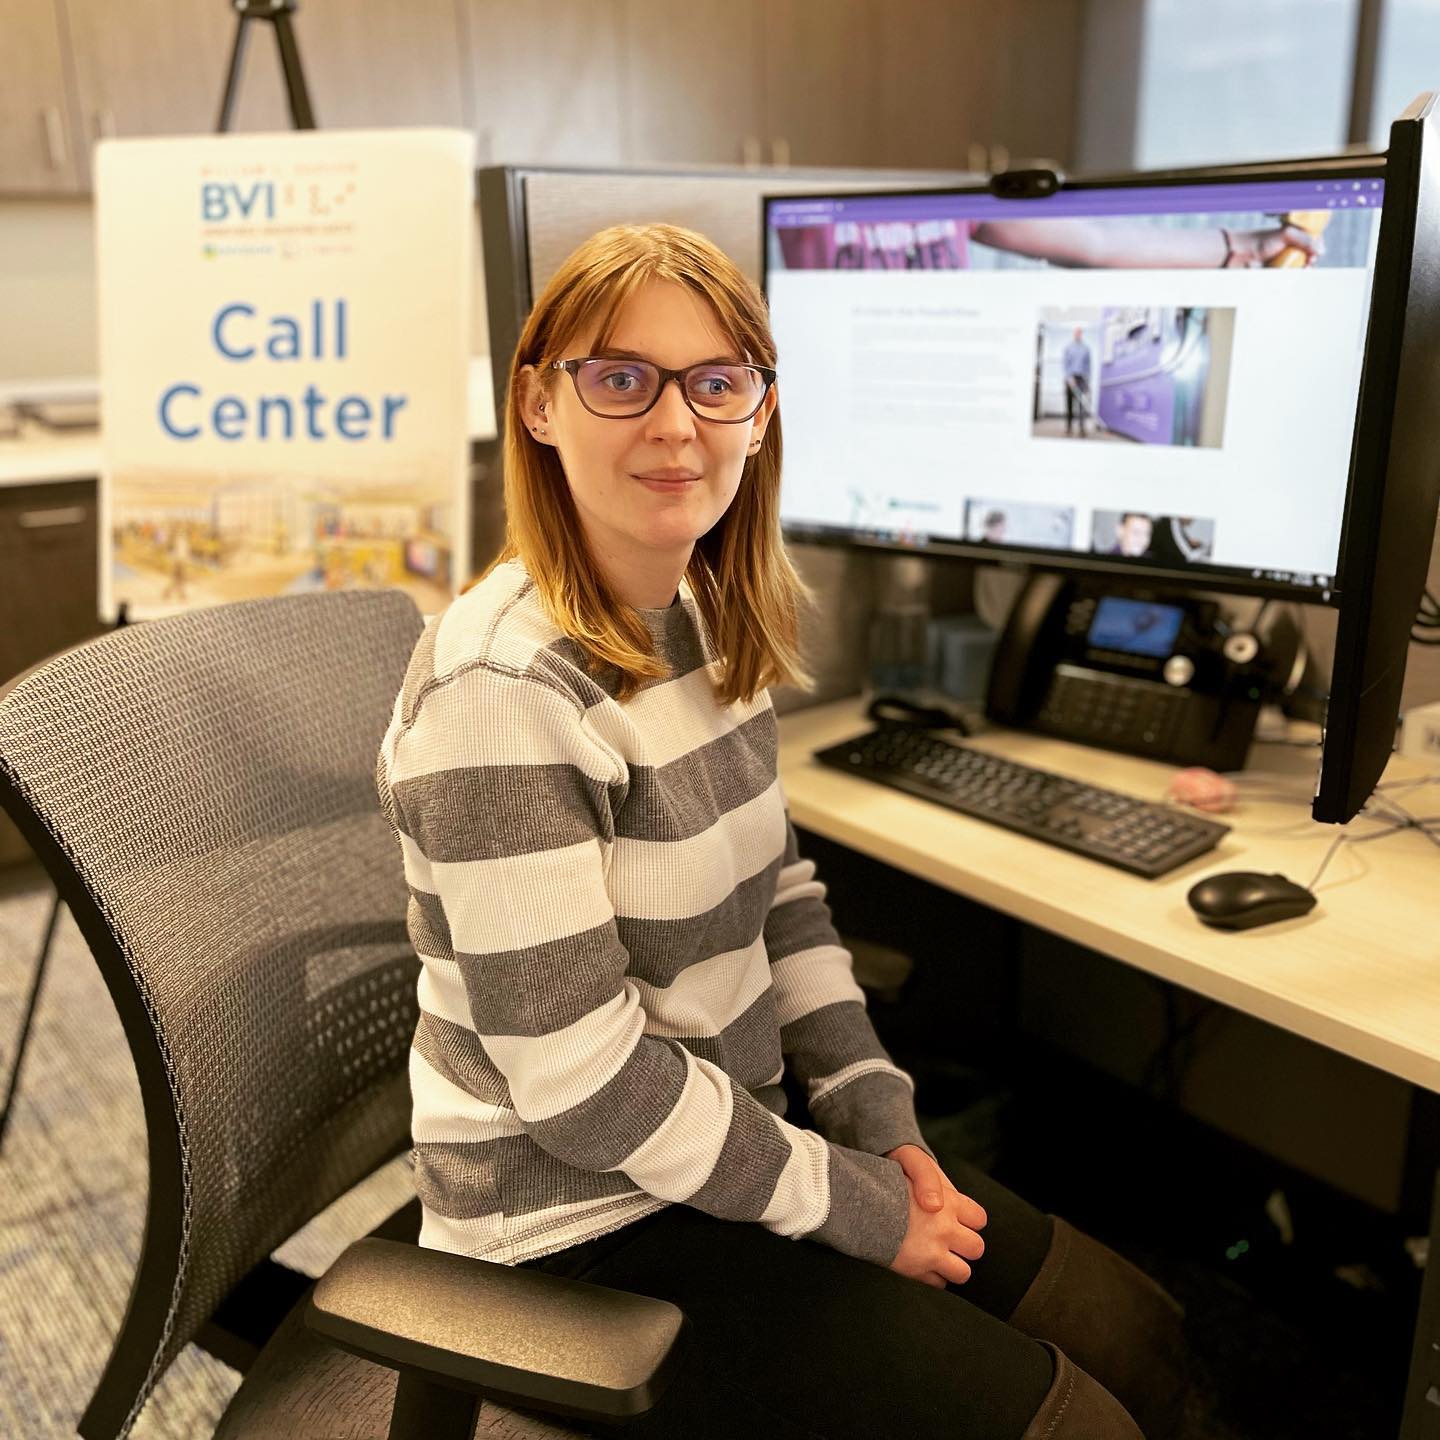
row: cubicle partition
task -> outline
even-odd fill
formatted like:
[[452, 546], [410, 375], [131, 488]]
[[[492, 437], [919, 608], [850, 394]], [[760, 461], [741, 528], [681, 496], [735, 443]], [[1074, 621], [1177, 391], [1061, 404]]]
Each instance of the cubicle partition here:
[[[761, 196], [770, 192], [865, 190], [973, 184], [981, 177], [959, 173], [847, 169], [602, 170], [504, 166], [481, 169], [477, 182], [486, 302], [497, 422], [503, 438], [508, 364], [533, 299], [566, 256], [589, 235], [612, 224], [662, 221], [695, 229], [717, 243], [758, 286], [761, 280]], [[813, 694], [775, 693], [778, 711], [852, 694], [862, 687], [867, 669], [867, 636], [874, 607], [899, 589], [922, 595], [938, 614], [970, 609], [969, 565], [881, 555], [839, 548], [794, 544], [791, 556], [821, 604], [804, 631], [805, 655], [818, 684]], [[504, 538], [500, 466], [494, 462], [476, 483], [476, 560], [483, 564]], [[785, 356], [779, 362], [782, 409]]]

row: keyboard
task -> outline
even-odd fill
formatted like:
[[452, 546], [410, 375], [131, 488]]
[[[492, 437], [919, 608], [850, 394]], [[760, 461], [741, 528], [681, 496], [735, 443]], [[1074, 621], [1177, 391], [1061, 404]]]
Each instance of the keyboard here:
[[886, 726], [816, 752], [814, 758], [825, 764], [946, 806], [959, 812], [1147, 878], [1156, 878], [1213, 848], [1231, 827], [1202, 817], [992, 755], [920, 730]]

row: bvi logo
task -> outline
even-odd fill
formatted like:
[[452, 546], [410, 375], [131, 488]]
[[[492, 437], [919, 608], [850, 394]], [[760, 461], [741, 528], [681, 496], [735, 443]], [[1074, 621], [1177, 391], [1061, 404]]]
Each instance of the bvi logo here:
[[231, 183], [208, 182], [201, 185], [202, 218], [207, 222], [224, 222], [232, 219], [275, 218], [275, 186], [273, 181], [257, 181], [247, 185]]

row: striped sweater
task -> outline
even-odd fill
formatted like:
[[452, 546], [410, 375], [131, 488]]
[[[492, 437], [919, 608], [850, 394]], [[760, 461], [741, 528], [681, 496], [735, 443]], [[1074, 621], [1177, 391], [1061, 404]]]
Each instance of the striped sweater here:
[[[551, 623], [522, 564], [509, 561], [428, 623], [399, 694], [376, 768], [382, 804], [397, 829], [410, 893], [408, 928], [420, 958], [419, 1019], [410, 1057], [415, 1175], [424, 1214], [420, 1244], [514, 1265], [615, 1229], [675, 1202], [888, 1265], [906, 1235], [910, 1201], [903, 1171], [883, 1153], [902, 1143], [922, 1144], [910, 1077], [892, 1063], [874, 1032], [811, 863], [799, 857], [777, 774], [777, 725], [768, 694], [724, 707], [713, 696], [717, 664], [686, 583], [668, 609], [639, 611], [671, 673], [620, 705], [608, 677], [588, 674], [579, 647]], [[786, 1063], [806, 1093], [819, 1134], [784, 1121]]]

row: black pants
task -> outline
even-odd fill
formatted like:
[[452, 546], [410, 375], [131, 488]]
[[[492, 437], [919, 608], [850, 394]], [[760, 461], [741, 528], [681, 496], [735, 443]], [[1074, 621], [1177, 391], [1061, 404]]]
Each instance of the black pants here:
[[1089, 389], [1088, 382], [1082, 376], [1072, 376], [1066, 378], [1066, 433], [1071, 434], [1073, 422], [1078, 418], [1081, 436], [1085, 435], [1085, 423], [1087, 414]]
[[[938, 1289], [811, 1241], [782, 1238], [754, 1223], [722, 1221], [680, 1203], [582, 1244], [527, 1262], [529, 1267], [672, 1302], [684, 1311], [692, 1326], [685, 1358], [655, 1409], [620, 1429], [590, 1426], [597, 1434], [685, 1440], [863, 1440], [902, 1435], [911, 1440], [1019, 1440], [1053, 1379], [1050, 1357], [1040, 1344], [1005, 1324], [1045, 1259], [1052, 1220], [975, 1169], [950, 1164], [945, 1168], [956, 1188], [977, 1200], [987, 1212], [986, 1249], [967, 1283]], [[793, 1108], [786, 1119], [813, 1129]]]

